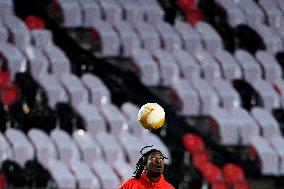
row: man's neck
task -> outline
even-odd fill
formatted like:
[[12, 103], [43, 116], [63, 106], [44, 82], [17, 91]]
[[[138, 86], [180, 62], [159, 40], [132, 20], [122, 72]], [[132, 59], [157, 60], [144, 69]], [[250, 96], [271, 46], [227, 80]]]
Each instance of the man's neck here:
[[161, 177], [161, 174], [159, 173], [153, 173], [147, 172], [147, 174], [150, 180], [155, 183], [159, 181]]

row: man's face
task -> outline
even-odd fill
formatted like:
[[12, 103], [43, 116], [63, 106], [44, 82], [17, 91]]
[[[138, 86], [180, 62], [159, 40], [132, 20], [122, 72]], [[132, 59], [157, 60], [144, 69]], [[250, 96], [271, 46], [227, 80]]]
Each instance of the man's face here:
[[157, 152], [155, 152], [151, 154], [148, 159], [147, 166], [147, 171], [151, 172], [152, 173], [158, 173], [162, 174], [164, 170], [164, 157], [161, 153]]

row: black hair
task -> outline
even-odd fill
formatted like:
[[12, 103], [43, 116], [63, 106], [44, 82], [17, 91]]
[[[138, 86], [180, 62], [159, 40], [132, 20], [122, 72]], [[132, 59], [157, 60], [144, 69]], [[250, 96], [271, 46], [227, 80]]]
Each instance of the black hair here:
[[146, 146], [141, 149], [140, 152], [142, 156], [141, 157], [136, 164], [136, 169], [133, 176], [135, 178], [140, 178], [142, 173], [147, 165], [147, 161], [148, 161], [150, 155], [154, 153], [158, 153], [162, 154], [162, 155], [165, 159], [169, 159], [165, 157], [162, 153], [162, 152], [156, 149], [152, 149], [144, 153], [141, 152], [146, 148], [153, 147], [153, 145], [150, 146]]

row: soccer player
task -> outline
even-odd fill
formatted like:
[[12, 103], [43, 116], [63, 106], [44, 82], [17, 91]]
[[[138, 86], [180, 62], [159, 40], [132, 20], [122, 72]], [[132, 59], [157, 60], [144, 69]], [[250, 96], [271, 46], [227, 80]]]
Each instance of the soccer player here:
[[144, 148], [151, 147], [153, 146], [147, 146], [143, 148], [140, 152], [142, 156], [139, 160], [136, 165], [136, 170], [133, 177], [126, 181], [121, 185], [119, 189], [145, 189], [143, 188], [152, 189], [174, 189], [174, 188], [171, 184], [166, 181], [163, 175], [165, 168], [165, 164], [164, 160], [166, 159], [160, 151], [155, 149], [151, 149], [151, 150], [143, 154], [142, 152]]

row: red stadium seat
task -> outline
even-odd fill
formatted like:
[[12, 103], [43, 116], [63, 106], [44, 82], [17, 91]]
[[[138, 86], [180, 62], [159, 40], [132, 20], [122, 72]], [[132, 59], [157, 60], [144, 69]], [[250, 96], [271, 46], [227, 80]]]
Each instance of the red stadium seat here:
[[192, 9], [187, 12], [186, 13], [186, 18], [189, 23], [193, 26], [196, 26], [194, 25], [203, 19], [203, 15], [202, 15], [201, 11], [200, 11], [197, 9]]
[[209, 162], [205, 163], [204, 164], [201, 168], [200, 171], [203, 176], [204, 177], [206, 181], [211, 182], [217, 181], [221, 181], [223, 180], [223, 176], [222, 171], [219, 167]]
[[196, 0], [179, 0], [178, 3], [179, 8], [183, 11], [185, 12], [190, 9], [194, 9], [197, 8], [197, 4]]
[[179, 8], [183, 11], [185, 11], [189, 9], [189, 2], [186, 0], [179, 0], [178, 3]]
[[232, 182], [233, 183], [235, 182], [244, 180], [245, 177], [244, 174], [243, 170], [237, 165], [230, 163], [228, 163], [223, 167], [223, 171], [225, 178], [228, 182]]
[[211, 183], [211, 189], [229, 189], [229, 185], [224, 181], [218, 181]]
[[0, 189], [4, 189], [6, 184], [4, 172], [3, 174], [2, 170], [0, 173]]
[[9, 73], [8, 72], [0, 71], [0, 86], [4, 86], [3, 85], [11, 83], [11, 78]]
[[0, 90], [1, 90], [1, 100], [3, 104], [9, 106], [14, 102], [16, 101], [19, 95], [19, 90], [16, 86], [12, 85], [7, 85], [3, 86]]
[[192, 134], [185, 134], [183, 138], [183, 143], [186, 150], [190, 153], [192, 153], [198, 151], [203, 151], [205, 149], [205, 145], [203, 140], [200, 136]]
[[205, 151], [201, 151], [193, 153], [192, 157], [194, 166], [198, 169], [202, 169], [202, 166], [206, 164], [208, 161], [209, 163], [210, 156], [208, 152], [209, 151], [203, 150]]
[[32, 16], [28, 16], [25, 18], [25, 22], [27, 26], [30, 30], [37, 29], [45, 29], [46, 27], [44, 22], [40, 17], [34, 16], [30, 15]]
[[239, 182], [234, 184], [232, 188], [235, 189], [250, 189], [250, 186], [248, 182], [244, 181], [243, 182]]

